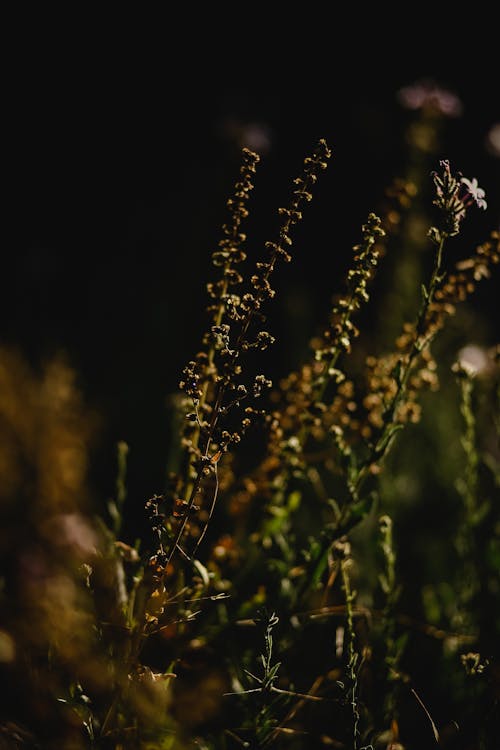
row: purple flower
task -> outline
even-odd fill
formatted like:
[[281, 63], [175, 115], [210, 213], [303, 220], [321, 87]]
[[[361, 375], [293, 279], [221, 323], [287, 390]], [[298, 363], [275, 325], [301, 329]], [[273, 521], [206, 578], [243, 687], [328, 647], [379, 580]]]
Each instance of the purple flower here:
[[401, 104], [406, 108], [415, 110], [424, 108], [433, 109], [441, 114], [450, 117], [458, 117], [462, 114], [463, 106], [461, 100], [452, 92], [440, 87], [431, 80], [423, 80], [402, 88], [398, 92], [398, 98]]
[[487, 203], [485, 199], [485, 191], [479, 187], [478, 182], [476, 178], [470, 180], [466, 178], [461, 178], [461, 182], [465, 187], [467, 191], [468, 196], [474, 201], [479, 208], [486, 210], [487, 206]]

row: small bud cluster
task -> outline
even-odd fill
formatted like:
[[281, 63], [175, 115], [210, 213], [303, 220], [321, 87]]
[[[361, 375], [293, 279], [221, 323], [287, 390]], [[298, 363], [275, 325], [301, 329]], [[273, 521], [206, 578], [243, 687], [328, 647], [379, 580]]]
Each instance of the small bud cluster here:
[[474, 292], [478, 282], [491, 276], [491, 267], [500, 263], [500, 231], [493, 231], [488, 241], [479, 245], [470, 257], [456, 263], [453, 271], [444, 278], [435, 293], [434, 300], [429, 308], [427, 326], [437, 330], [443, 326], [445, 318], [454, 314], [457, 304], [464, 302], [470, 294]]
[[266, 408], [257, 409], [250, 402], [263, 396], [272, 386], [272, 381], [260, 373], [251, 380], [244, 375], [244, 354], [250, 350], [264, 351], [274, 343], [274, 337], [267, 331], [254, 325], [263, 321], [263, 307], [276, 294], [271, 285], [271, 276], [279, 260], [290, 261], [291, 230], [302, 218], [302, 204], [312, 199], [311, 191], [320, 172], [325, 169], [331, 153], [325, 141], [321, 140], [312, 156], [305, 159], [302, 175], [295, 180], [290, 206], [279, 209], [281, 224], [276, 242], [267, 242], [268, 258], [258, 262], [246, 288], [244, 276], [234, 268], [246, 259], [243, 247], [246, 237], [241, 230], [241, 223], [248, 214], [246, 202], [253, 186], [251, 180], [259, 157], [246, 149], [243, 153], [244, 161], [234, 195], [227, 203], [233, 220], [222, 228], [224, 236], [212, 258], [213, 265], [220, 271], [220, 278], [207, 286], [211, 302], [208, 310], [213, 322], [203, 339], [204, 349], [184, 368], [180, 386], [188, 399], [182, 440], [186, 458], [185, 476], [188, 480], [182, 492], [186, 506], [172, 549], [176, 548], [184, 532], [195, 501], [201, 505], [207, 484], [215, 481], [215, 497], [218, 491], [217, 465], [221, 456], [240, 441], [253, 422], [269, 419]]
[[367, 287], [374, 274], [380, 254], [378, 240], [386, 235], [381, 225], [381, 218], [370, 212], [366, 223], [362, 227], [362, 242], [354, 247], [354, 265], [347, 273], [347, 292], [333, 305], [330, 327], [323, 335], [325, 345], [315, 348], [315, 360], [329, 363], [332, 357], [336, 357], [339, 349], [349, 353], [351, 347], [352, 339], [359, 335], [359, 331], [352, 321], [351, 316], [360, 309], [363, 304], [368, 302], [369, 298]]
[[236, 182], [233, 196], [227, 200], [227, 205], [232, 220], [222, 226], [223, 237], [218, 244], [218, 248], [212, 255], [212, 264], [220, 270], [220, 278], [216, 281], [210, 282], [207, 286], [207, 290], [212, 302], [207, 311], [212, 315], [215, 325], [219, 325], [226, 309], [230, 310], [239, 298], [234, 292], [235, 288], [241, 284], [243, 280], [242, 275], [234, 268], [246, 260], [246, 254], [243, 249], [246, 238], [246, 234], [241, 231], [242, 222], [248, 217], [247, 203], [253, 188], [252, 178], [255, 173], [260, 157], [245, 147], [242, 152], [243, 161], [240, 171], [240, 179]]
[[357, 407], [353, 398], [354, 390], [353, 385], [336, 365], [341, 354], [350, 352], [352, 340], [360, 333], [352, 321], [353, 316], [369, 298], [367, 289], [376, 269], [381, 250], [380, 240], [386, 235], [380, 218], [371, 212], [362, 228], [362, 242], [353, 248], [355, 262], [347, 274], [344, 294], [335, 301], [328, 327], [321, 337], [314, 338], [311, 342], [313, 361], [303, 365], [299, 371], [288, 376], [280, 385], [280, 391], [274, 398], [281, 404], [280, 413], [276, 412], [271, 433], [271, 448], [277, 455], [281, 453], [286, 464], [292, 467], [301, 467], [305, 440], [311, 438], [318, 443], [323, 442], [330, 433], [331, 425], [341, 425], [345, 428], [351, 422], [354, 429], [359, 426], [354, 417]]
[[408, 355], [398, 353], [405, 351], [413, 342], [412, 333], [408, 325], [407, 332], [400, 337], [396, 344], [397, 351], [378, 358], [370, 356], [366, 360], [367, 392], [363, 400], [363, 405], [366, 412], [366, 421], [363, 428], [363, 437], [378, 436], [378, 432], [385, 427], [388, 417], [397, 424], [414, 423], [420, 421], [421, 409], [418, 399], [421, 390], [437, 390], [439, 386], [435, 362], [428, 348], [421, 351], [419, 364], [413, 368], [404, 390], [404, 395], [398, 400], [396, 412], [392, 415], [392, 407], [399, 392], [402, 367], [408, 360]]
[[[242, 373], [241, 354], [251, 349], [266, 350], [276, 339], [268, 332], [262, 329], [251, 335], [251, 323], [262, 316], [261, 310], [265, 302], [275, 296], [269, 280], [278, 259], [290, 260], [288, 249], [292, 243], [289, 230], [302, 218], [301, 203], [310, 199], [310, 190], [316, 181], [318, 172], [325, 168], [330, 151], [322, 139], [313, 155], [305, 160], [303, 174], [293, 182], [295, 186], [290, 207], [278, 210], [283, 219], [277, 242], [265, 243], [271, 255], [268, 260], [256, 262], [255, 272], [250, 279], [251, 290], [240, 294], [228, 293], [228, 289], [241, 284], [243, 279], [234, 272], [233, 264], [245, 259], [241, 247], [245, 237], [239, 230], [242, 219], [248, 215], [244, 203], [252, 186], [249, 177], [255, 166], [258, 157], [245, 149], [241, 180], [236, 186], [235, 197], [228, 202], [233, 216], [232, 226], [223, 226], [225, 236], [213, 258], [214, 265], [223, 269], [223, 278], [209, 286], [209, 294], [218, 304], [209, 308], [216, 320], [203, 339], [209, 354], [200, 353], [184, 370], [180, 386], [195, 405], [195, 412], [189, 412], [187, 419], [192, 426], [194, 437], [187, 447], [194, 452], [203, 451], [202, 445], [210, 444], [224, 450], [232, 443], [237, 443], [254, 418], [262, 415], [262, 411], [249, 406], [244, 410], [244, 416], [236, 430], [229, 433], [219, 429], [218, 422], [243, 401], [251, 396], [258, 399], [273, 383], [263, 376], [257, 376], [251, 386], [240, 381]], [[210, 393], [210, 384], [214, 385], [214, 391]]]

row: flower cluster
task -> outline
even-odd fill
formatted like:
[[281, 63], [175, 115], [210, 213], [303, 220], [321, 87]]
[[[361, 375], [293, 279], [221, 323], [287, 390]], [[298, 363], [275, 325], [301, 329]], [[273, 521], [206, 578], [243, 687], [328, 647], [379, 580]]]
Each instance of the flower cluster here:
[[429, 234], [438, 245], [444, 237], [450, 237], [458, 234], [461, 222], [465, 216], [469, 206], [475, 203], [479, 208], [486, 209], [485, 191], [479, 187], [477, 179], [470, 180], [459, 175], [453, 175], [448, 160], [440, 160], [441, 173], [433, 172], [432, 175], [436, 192], [436, 196], [433, 202], [441, 212], [442, 225], [440, 229], [432, 227]]

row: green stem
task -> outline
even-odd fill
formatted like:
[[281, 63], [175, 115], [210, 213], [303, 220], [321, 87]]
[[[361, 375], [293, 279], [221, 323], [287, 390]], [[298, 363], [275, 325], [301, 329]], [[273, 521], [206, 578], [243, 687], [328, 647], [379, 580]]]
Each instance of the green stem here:
[[348, 572], [349, 559], [342, 559], [340, 562], [342, 581], [342, 588], [345, 594], [348, 638], [348, 663], [347, 667], [350, 684], [350, 704], [352, 709], [353, 719], [353, 750], [358, 750], [359, 725], [360, 717], [357, 702], [357, 682], [356, 665], [358, 656], [355, 647], [355, 639], [353, 609], [352, 605], [354, 597], [351, 587]]
[[377, 441], [370, 456], [364, 461], [358, 472], [352, 487], [352, 493], [355, 499], [358, 499], [360, 490], [370, 473], [370, 468], [374, 461], [380, 462], [387, 453], [392, 444], [391, 433], [394, 437], [397, 410], [405, 393], [407, 384], [414, 365], [423, 350], [434, 338], [435, 333], [425, 333], [425, 324], [429, 309], [434, 300], [437, 287], [441, 279], [441, 270], [444, 245], [447, 235], [443, 233], [439, 242], [428, 290], [423, 293], [420, 307], [415, 326], [415, 340], [405, 362], [403, 357], [400, 361], [400, 370], [395, 394], [385, 410], [385, 424], [381, 435]]

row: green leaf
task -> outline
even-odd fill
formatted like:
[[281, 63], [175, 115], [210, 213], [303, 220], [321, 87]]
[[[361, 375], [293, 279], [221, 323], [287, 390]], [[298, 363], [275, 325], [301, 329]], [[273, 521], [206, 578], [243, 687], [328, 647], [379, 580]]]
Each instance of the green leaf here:
[[210, 583], [210, 579], [208, 571], [206, 568], [199, 560], [195, 559], [193, 562], [193, 565], [200, 575], [201, 578], [205, 587], [208, 587]]
[[277, 662], [269, 671], [267, 677], [267, 681], [268, 683], [272, 682], [276, 679], [278, 671], [281, 665], [281, 662]]

